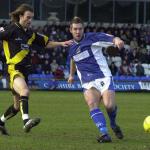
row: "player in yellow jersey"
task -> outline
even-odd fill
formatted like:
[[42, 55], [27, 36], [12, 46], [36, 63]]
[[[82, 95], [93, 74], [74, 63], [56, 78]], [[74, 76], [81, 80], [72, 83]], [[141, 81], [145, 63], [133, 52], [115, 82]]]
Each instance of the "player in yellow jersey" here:
[[10, 14], [12, 23], [5, 28], [0, 28], [0, 40], [2, 41], [3, 45], [4, 52], [6, 59], [6, 63], [8, 67], [8, 74], [10, 82], [10, 86], [13, 94], [14, 102], [5, 112], [1, 117], [0, 120], [0, 132], [5, 135], [8, 135], [7, 131], [5, 127], [5, 121], [14, 116], [20, 111], [21, 113], [24, 125], [23, 128], [25, 132], [29, 132], [31, 128], [39, 124], [40, 122], [40, 118], [36, 118], [32, 119], [29, 116], [28, 106], [29, 92], [29, 88], [27, 84], [28, 78], [28, 74], [30, 73], [31, 69], [30, 57], [29, 52], [30, 54], [31, 48], [30, 50], [31, 45], [35, 44], [41, 47], [50, 48], [61, 46], [66, 47], [71, 44], [71, 41], [59, 42], [55, 42], [49, 41], [48, 37], [44, 35], [34, 32], [30, 27], [32, 20], [34, 16], [33, 8], [30, 5], [26, 4], [22, 4], [14, 11]]

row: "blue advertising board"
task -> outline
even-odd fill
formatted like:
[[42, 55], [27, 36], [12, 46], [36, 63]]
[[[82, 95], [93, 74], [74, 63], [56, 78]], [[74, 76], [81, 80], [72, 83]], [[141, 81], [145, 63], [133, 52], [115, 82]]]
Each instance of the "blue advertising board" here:
[[[32, 82], [32, 87], [36, 87], [34, 88], [36, 89], [40, 89], [55, 90], [53, 89], [58, 90], [66, 90], [81, 91], [82, 89], [81, 85], [79, 81], [74, 82], [73, 84], [69, 84], [68, 82], [63, 80], [59, 81], [43, 81], [43, 80], [41, 81], [39, 80], [37, 81], [33, 83]], [[116, 91], [133, 91], [146, 90], [150, 90], [150, 82], [140, 81], [129, 82], [125, 81], [115, 81], [114, 84], [115, 82], [114, 86]], [[34, 86], [33, 85], [34, 83]]]
[[[30, 76], [28, 84], [31, 89], [49, 90], [64, 90], [81, 91], [82, 89], [82, 88], [79, 80], [75, 81], [73, 84], [69, 84], [66, 80], [56, 80], [52, 77], [49, 75], [35, 75], [37, 74]], [[116, 91], [144, 91], [142, 90], [150, 91], [150, 77], [116, 77], [118, 78], [114, 78], [114, 86]], [[0, 89], [6, 89], [10, 88], [7, 86], [9, 85], [6, 79], [7, 78], [4, 78], [0, 80]]]

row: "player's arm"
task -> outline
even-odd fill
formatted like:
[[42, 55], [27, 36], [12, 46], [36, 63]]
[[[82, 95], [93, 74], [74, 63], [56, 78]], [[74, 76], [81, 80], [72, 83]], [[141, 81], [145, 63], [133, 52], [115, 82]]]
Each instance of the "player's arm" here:
[[106, 48], [106, 51], [109, 56], [116, 56], [118, 54], [119, 50], [119, 49], [123, 48], [124, 44], [124, 43], [119, 37], [115, 37], [112, 35], [104, 33], [96, 33], [96, 38], [97, 38], [99, 39], [98, 46]]
[[46, 46], [46, 48], [54, 48], [59, 46], [66, 47], [67, 47], [72, 44], [72, 40], [68, 40], [70, 41], [59, 42], [51, 41], [50, 40]]
[[115, 46], [119, 48], [120, 49], [124, 46], [124, 42], [118, 37], [115, 37], [112, 35], [104, 33], [96, 33], [96, 37], [99, 41], [98, 45], [102, 47], [105, 47], [106, 48], [110, 46]]
[[39, 33], [35, 33], [35, 38], [33, 44], [37, 44], [39, 46], [47, 48], [54, 48], [60, 46], [67, 47], [72, 44], [73, 41], [72, 40], [61, 42], [50, 41], [48, 37], [45, 35]]
[[108, 47], [107, 47], [106, 51], [109, 56], [111, 57], [115, 56], [119, 53], [119, 49], [123, 48], [124, 46], [124, 42], [118, 37], [114, 37], [112, 41], [113, 43], [113, 45]]
[[68, 83], [73, 83], [74, 81], [74, 75], [76, 71], [75, 63], [74, 62], [72, 58], [70, 61], [70, 72], [68, 80]]

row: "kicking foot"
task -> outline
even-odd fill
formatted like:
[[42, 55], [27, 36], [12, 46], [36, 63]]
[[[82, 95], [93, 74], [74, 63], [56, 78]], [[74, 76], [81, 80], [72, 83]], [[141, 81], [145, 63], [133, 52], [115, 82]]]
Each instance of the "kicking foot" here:
[[40, 118], [37, 118], [33, 119], [29, 119], [26, 123], [23, 128], [26, 133], [30, 132], [31, 129], [39, 124], [41, 120]]

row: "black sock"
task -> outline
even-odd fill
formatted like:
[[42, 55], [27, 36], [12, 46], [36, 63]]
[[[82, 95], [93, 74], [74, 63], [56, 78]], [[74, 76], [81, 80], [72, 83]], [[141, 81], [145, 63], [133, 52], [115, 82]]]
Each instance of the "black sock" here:
[[117, 106], [115, 106], [115, 109], [111, 111], [107, 111], [110, 121], [110, 124], [112, 128], [116, 127], [116, 120], [117, 110]]
[[20, 99], [20, 109], [22, 116], [22, 117], [24, 124], [29, 120], [28, 111], [28, 97], [26, 96], [21, 96]]
[[4, 114], [4, 116], [7, 120], [11, 118], [16, 115], [19, 111], [20, 110], [16, 110], [14, 107], [14, 105], [11, 105], [6, 111]]
[[21, 105], [20, 110], [23, 115], [24, 114], [28, 114], [28, 97], [26, 96], [21, 96], [20, 99], [20, 107]]
[[0, 121], [0, 125], [3, 126], [5, 125], [5, 123], [1, 121], [1, 118]]

